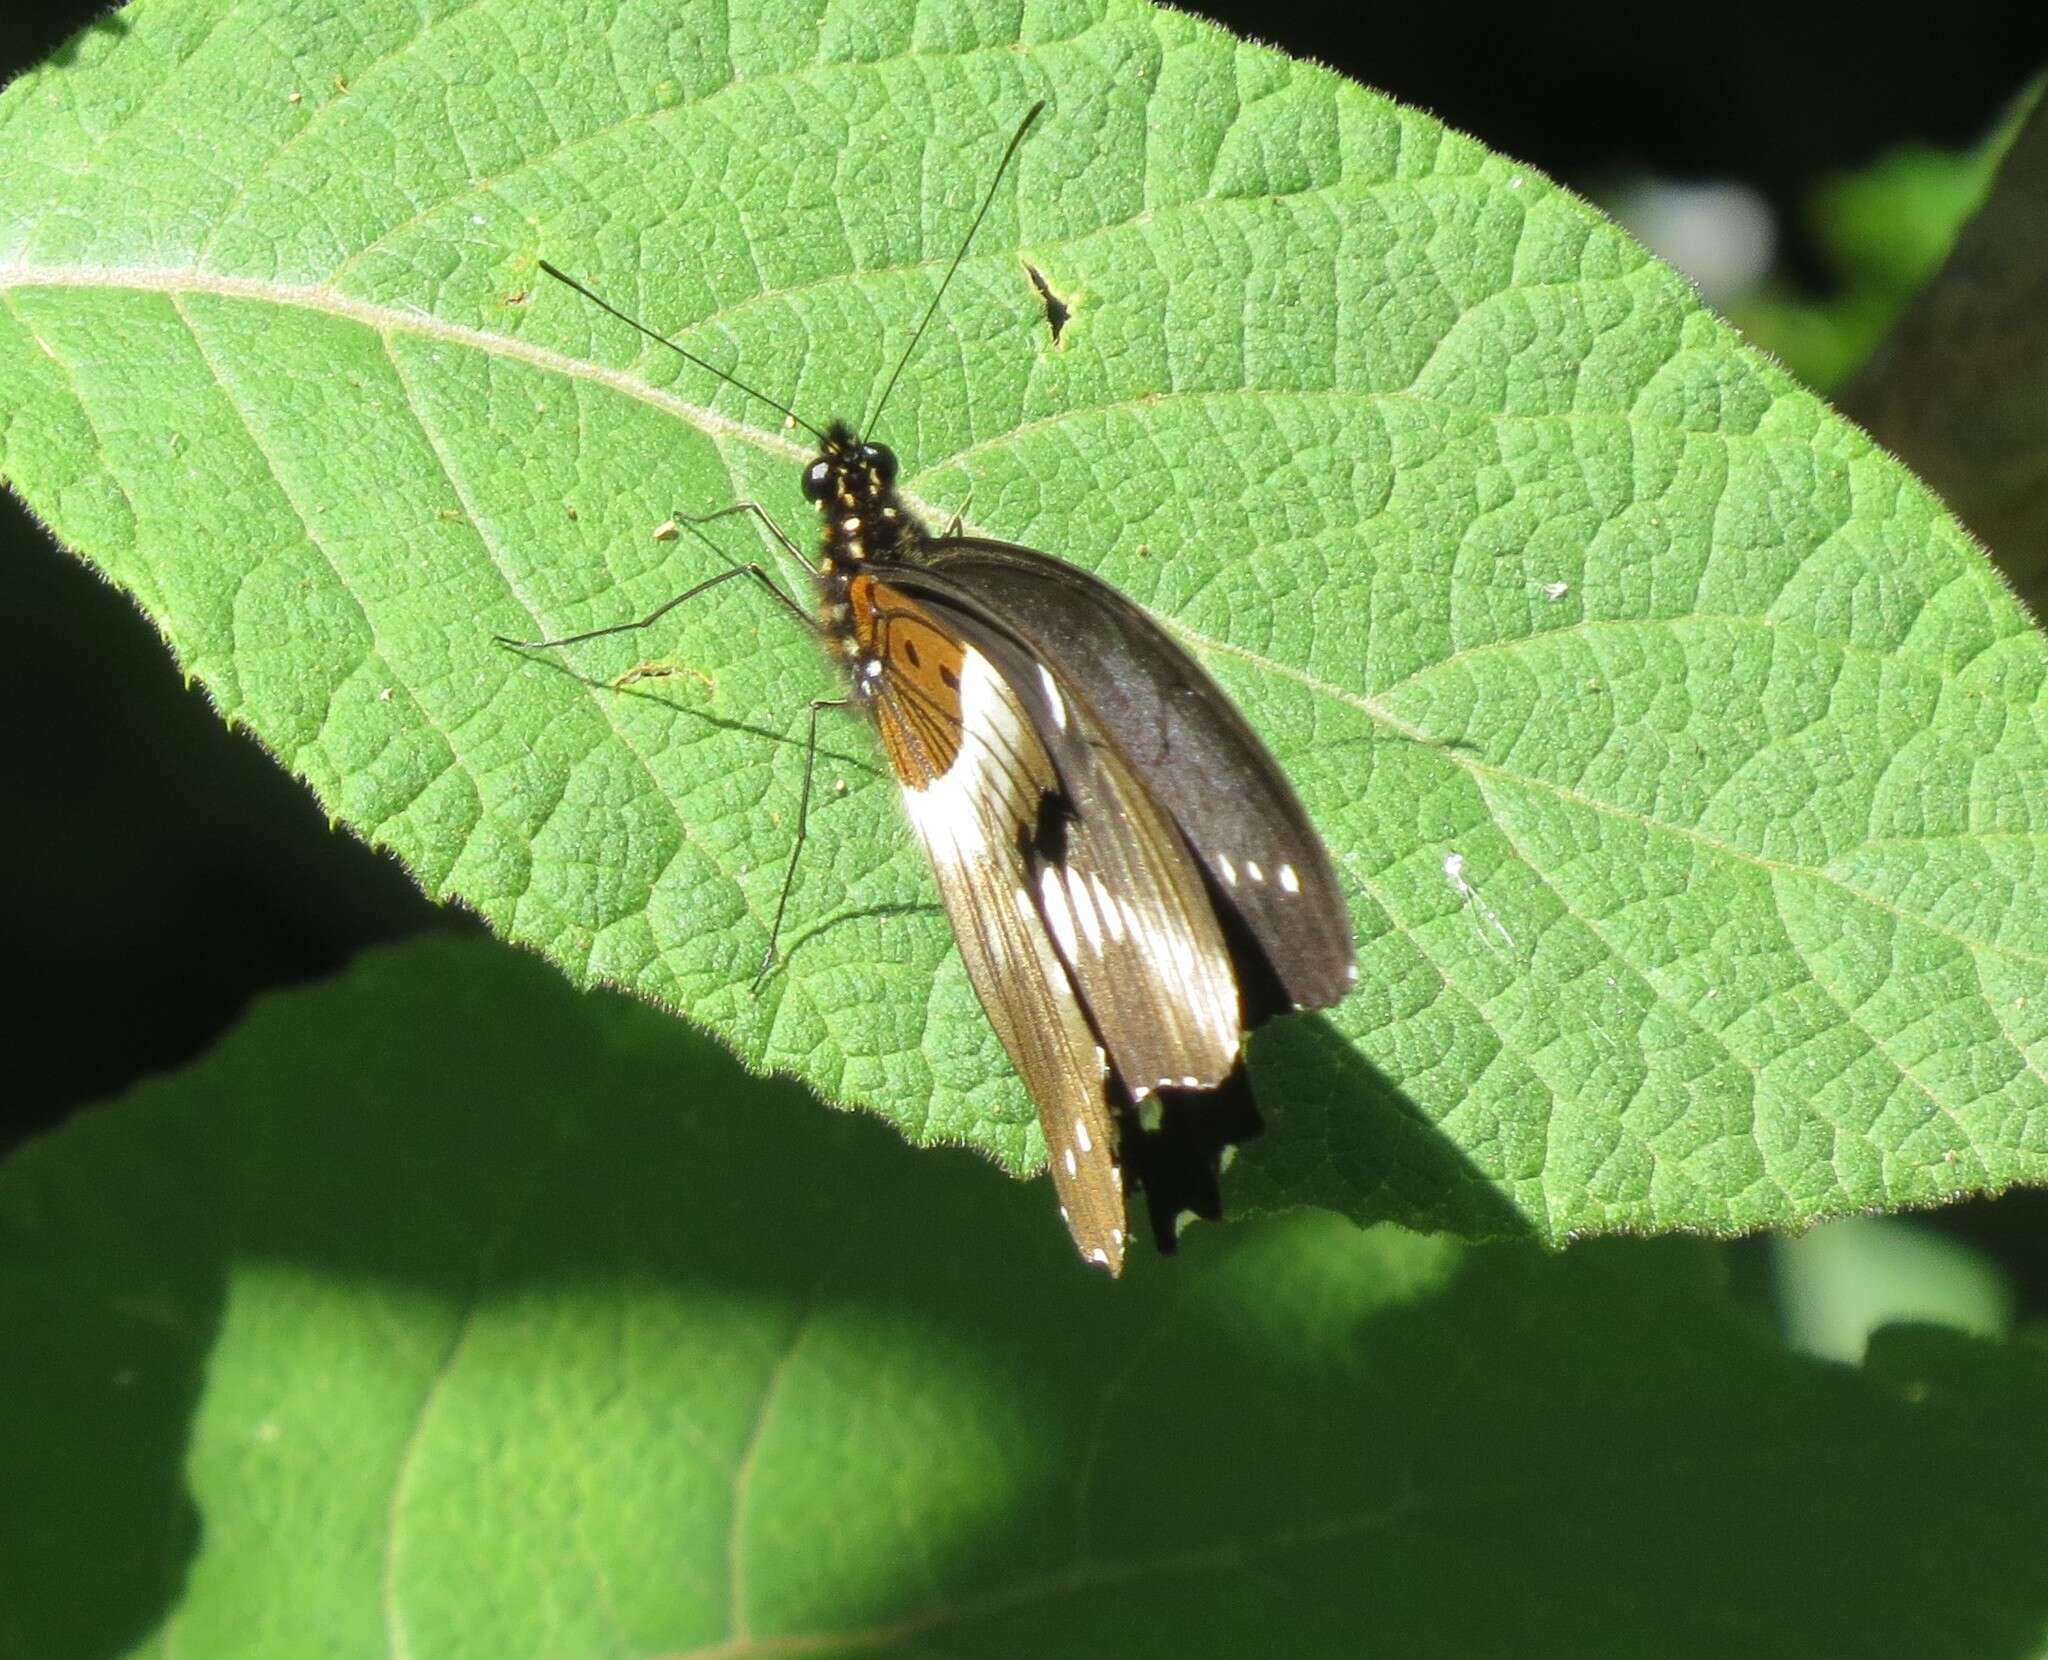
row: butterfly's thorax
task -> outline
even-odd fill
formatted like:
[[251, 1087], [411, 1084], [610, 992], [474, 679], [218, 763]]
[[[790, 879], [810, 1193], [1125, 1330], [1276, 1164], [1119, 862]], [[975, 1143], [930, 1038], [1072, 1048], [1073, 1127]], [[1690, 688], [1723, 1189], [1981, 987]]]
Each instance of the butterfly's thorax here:
[[872, 699], [887, 668], [874, 566], [914, 563], [927, 534], [895, 493], [895, 457], [884, 447], [866, 444], [844, 424], [834, 424], [826, 433], [819, 452], [804, 474], [803, 489], [820, 513], [823, 547], [816, 567], [819, 610], [828, 636], [845, 658], [858, 696]]
[[[935, 625], [926, 612], [889, 583], [889, 572], [920, 564], [930, 537], [896, 492], [896, 460], [887, 447], [866, 443], [841, 423], [827, 430], [818, 455], [804, 473], [803, 489], [821, 514], [822, 546], [817, 571], [819, 609], [826, 636], [841, 656], [859, 703], [877, 717], [893, 768], [905, 788], [915, 792], [948, 771], [957, 757], [964, 655], [960, 642]], [[886, 697], [891, 706], [885, 719], [877, 703]]]

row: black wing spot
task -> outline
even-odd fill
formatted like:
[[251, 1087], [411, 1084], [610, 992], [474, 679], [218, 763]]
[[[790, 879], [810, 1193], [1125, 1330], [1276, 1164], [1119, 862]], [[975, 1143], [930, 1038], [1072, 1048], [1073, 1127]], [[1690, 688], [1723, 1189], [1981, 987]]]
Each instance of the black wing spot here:
[[914, 668], [921, 667], [921, 659], [914, 642], [906, 638], [902, 643], [903, 655]]
[[1043, 791], [1040, 796], [1036, 821], [1026, 835], [1024, 852], [1042, 865], [1063, 867], [1067, 859], [1068, 827], [1072, 817], [1071, 801], [1058, 791]]
[[1053, 291], [1044, 275], [1034, 266], [1027, 263], [1025, 269], [1044, 306], [1046, 321], [1053, 345], [1058, 346], [1061, 342], [1063, 331], [1072, 314], [1072, 309], [1060, 296]]
[[950, 666], [942, 664], [940, 670], [941, 681], [948, 689], [957, 695], [961, 689], [961, 683], [958, 675]]

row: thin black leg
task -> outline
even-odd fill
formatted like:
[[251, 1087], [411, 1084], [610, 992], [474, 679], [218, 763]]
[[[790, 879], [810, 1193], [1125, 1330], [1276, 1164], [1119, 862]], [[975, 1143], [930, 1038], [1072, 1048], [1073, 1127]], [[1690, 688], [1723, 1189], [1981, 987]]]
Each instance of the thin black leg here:
[[682, 604], [735, 577], [745, 575], [753, 577], [806, 628], [814, 633], [822, 632], [822, 624], [776, 582], [771, 574], [759, 564], [750, 563], [730, 567], [674, 596], [640, 619], [593, 629], [554, 639], [522, 641], [500, 635], [494, 637], [497, 644], [516, 650], [556, 649], [598, 638], [647, 628]]
[[756, 991], [774, 965], [781, 928], [807, 831], [817, 740], [817, 722], [820, 709], [847, 707], [853, 700], [849, 697], [813, 699], [809, 705], [809, 722], [805, 761], [800, 794], [797, 829], [772, 925], [770, 939], [754, 982]]
[[751, 514], [761, 523], [791, 557], [808, 569], [816, 570], [813, 561], [758, 502], [747, 500], [704, 515], [676, 515], [677, 521], [697, 528], [737, 514]]

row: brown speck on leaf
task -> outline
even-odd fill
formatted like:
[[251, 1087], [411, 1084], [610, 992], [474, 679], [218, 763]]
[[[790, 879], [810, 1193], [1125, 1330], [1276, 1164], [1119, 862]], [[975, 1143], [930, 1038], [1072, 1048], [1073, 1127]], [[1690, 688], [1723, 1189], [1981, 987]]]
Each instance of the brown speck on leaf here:
[[288, 95], [288, 102], [295, 105], [302, 101], [303, 95], [301, 91], [297, 90], [293, 90]]
[[529, 299], [529, 291], [525, 289], [520, 289], [504, 296], [502, 303], [508, 306], [523, 305]]
[[713, 686], [710, 676], [703, 671], [665, 660], [645, 660], [616, 677], [612, 682], [613, 690], [622, 690], [647, 681], [683, 676], [699, 680], [709, 689]]
[[1036, 266], [1026, 263], [1025, 269], [1031, 283], [1041, 300], [1052, 344], [1056, 347], [1060, 345], [1065, 328], [1072, 315], [1072, 310], [1063, 297], [1054, 291], [1045, 275]]

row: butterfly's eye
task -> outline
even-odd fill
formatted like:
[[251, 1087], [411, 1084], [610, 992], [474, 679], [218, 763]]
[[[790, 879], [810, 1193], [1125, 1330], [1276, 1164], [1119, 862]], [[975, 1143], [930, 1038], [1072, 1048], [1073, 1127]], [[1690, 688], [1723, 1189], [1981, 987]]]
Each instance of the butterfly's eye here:
[[892, 450], [881, 444], [868, 444], [863, 447], [863, 458], [872, 469], [884, 489], [893, 487], [897, 473], [897, 461]]
[[824, 500], [831, 490], [832, 467], [827, 461], [820, 459], [812, 463], [805, 471], [802, 482], [802, 491], [808, 501], [815, 503]]

